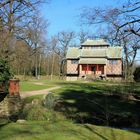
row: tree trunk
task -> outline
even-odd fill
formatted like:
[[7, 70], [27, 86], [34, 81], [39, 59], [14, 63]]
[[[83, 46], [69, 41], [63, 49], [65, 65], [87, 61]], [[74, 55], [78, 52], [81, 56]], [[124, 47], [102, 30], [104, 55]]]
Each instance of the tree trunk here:
[[52, 61], [51, 74], [51, 80], [52, 80], [54, 69], [54, 51], [52, 57]]

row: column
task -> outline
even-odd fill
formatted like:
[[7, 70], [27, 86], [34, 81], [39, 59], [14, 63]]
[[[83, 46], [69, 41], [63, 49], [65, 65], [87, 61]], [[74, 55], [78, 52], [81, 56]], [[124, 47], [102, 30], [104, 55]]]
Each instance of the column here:
[[89, 69], [89, 65], [87, 63], [87, 65], [86, 72], [87, 70], [86, 74], [88, 74]]
[[96, 65], [97, 67], [97, 73], [98, 75], [99, 68], [98, 64]]
[[107, 66], [105, 64], [104, 66], [104, 74], [106, 77], [106, 70]]
[[82, 66], [83, 65], [79, 64], [79, 77], [81, 75], [82, 71]]

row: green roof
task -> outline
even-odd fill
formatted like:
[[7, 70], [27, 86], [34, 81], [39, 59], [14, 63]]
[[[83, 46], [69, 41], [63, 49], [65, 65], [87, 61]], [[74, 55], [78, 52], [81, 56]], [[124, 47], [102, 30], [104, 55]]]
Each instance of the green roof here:
[[102, 39], [92, 40], [87, 39], [83, 44], [80, 45], [85, 46], [89, 46], [96, 45], [94, 46], [98, 45], [102, 46], [105, 45], [109, 46], [109, 43], [105, 42], [106, 41]]
[[106, 64], [107, 60], [104, 58], [80, 58], [79, 63], [80, 64]]
[[78, 58], [80, 50], [78, 49], [80, 48], [69, 48], [66, 55], [66, 58], [74, 58], [72, 59], [77, 58]]
[[110, 58], [121, 58], [122, 56], [122, 47], [108, 47], [107, 52], [107, 57]]
[[81, 57], [106, 57], [107, 56], [106, 53], [106, 49], [91, 49], [93, 50], [87, 49], [82, 49], [81, 52]]
[[122, 58], [122, 47], [117, 46], [115, 47], [100, 48], [96, 49], [98, 48], [87, 49], [71, 48], [68, 49], [66, 56], [67, 59], [75, 59], [89, 57], [97, 57], [112, 58]]

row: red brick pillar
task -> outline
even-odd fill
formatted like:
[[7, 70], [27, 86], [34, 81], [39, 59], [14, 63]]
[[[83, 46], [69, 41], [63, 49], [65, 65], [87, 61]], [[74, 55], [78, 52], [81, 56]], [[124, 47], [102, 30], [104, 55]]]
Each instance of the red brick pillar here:
[[19, 95], [19, 79], [10, 79], [9, 82], [9, 94], [12, 95]]

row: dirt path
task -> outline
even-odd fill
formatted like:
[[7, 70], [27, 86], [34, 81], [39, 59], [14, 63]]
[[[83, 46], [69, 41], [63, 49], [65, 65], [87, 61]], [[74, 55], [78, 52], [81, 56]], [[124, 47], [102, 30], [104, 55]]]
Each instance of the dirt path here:
[[35, 95], [48, 94], [48, 92], [53, 90], [61, 88], [60, 86], [55, 86], [57, 87], [54, 87], [46, 89], [34, 91], [20, 92], [21, 99], [22, 98], [24, 98], [29, 97]]

